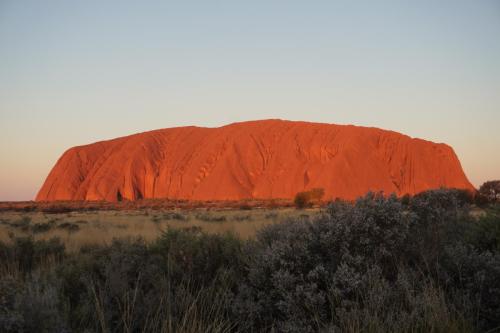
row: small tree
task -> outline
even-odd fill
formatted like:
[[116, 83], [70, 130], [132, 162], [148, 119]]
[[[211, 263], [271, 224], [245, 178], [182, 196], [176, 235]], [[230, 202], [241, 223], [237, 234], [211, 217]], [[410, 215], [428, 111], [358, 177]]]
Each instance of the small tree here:
[[322, 188], [313, 188], [312, 190], [297, 193], [294, 199], [294, 203], [297, 208], [301, 209], [312, 206], [314, 202], [315, 203], [319, 203], [323, 197], [325, 193], [324, 189]]
[[496, 180], [492, 181], [488, 181], [484, 183], [484, 184], [480, 186], [479, 193], [485, 197], [491, 202], [500, 201], [500, 180]]
[[314, 188], [309, 191], [310, 200], [320, 202], [323, 197], [325, 193], [324, 189], [322, 188]]
[[295, 197], [294, 199], [294, 203], [297, 209], [303, 209], [309, 206], [310, 206], [310, 193], [308, 192], [298, 192]]

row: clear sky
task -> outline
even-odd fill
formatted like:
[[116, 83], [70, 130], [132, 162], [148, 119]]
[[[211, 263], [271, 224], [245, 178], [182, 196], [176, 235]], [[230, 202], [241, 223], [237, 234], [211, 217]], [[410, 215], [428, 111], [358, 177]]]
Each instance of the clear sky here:
[[455, 149], [469, 178], [476, 186], [486, 180], [500, 178], [500, 4], [499, 0], [435, 1], [132, 1], [0, 1], [0, 200], [31, 200], [58, 158], [69, 147], [153, 129], [185, 125], [217, 126], [237, 121], [270, 118], [375, 126], [438, 142], [448, 143]]

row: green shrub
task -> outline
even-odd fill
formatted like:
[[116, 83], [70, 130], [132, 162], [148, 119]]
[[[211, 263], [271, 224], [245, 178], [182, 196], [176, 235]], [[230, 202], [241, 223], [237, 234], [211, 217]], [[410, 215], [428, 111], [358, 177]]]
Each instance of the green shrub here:
[[264, 217], [267, 219], [277, 219], [278, 217], [278, 213], [274, 212], [269, 212], [271, 213], [266, 213]]
[[64, 312], [57, 290], [57, 281], [52, 278], [47, 279], [37, 275], [23, 283], [14, 280], [10, 277], [6, 277], [0, 278], [0, 326], [3, 332], [63, 332], [67, 331], [66, 322], [62, 316]]
[[324, 189], [322, 188], [314, 188], [310, 190], [302, 192], [298, 192], [294, 198], [294, 203], [295, 207], [299, 209], [303, 209], [309, 207], [310, 207], [315, 203], [320, 203], [325, 193]]
[[240, 222], [243, 221], [248, 221], [252, 220], [252, 216], [250, 215], [235, 215], [233, 218], [233, 220]]
[[69, 222], [65, 222], [60, 224], [56, 227], [59, 229], [67, 230], [69, 232], [75, 232], [79, 230], [80, 228], [80, 226], [78, 224]]
[[1, 264], [15, 266], [21, 274], [31, 274], [32, 271], [42, 265], [45, 265], [50, 262], [56, 263], [64, 258], [65, 245], [57, 238], [53, 238], [49, 240], [35, 240], [31, 237], [18, 237], [13, 239], [12, 244], [7, 244], [0, 241], [0, 254]]
[[299, 209], [303, 209], [311, 206], [312, 204], [310, 201], [310, 196], [308, 192], [300, 192], [298, 193], [297, 193], [294, 199], [294, 205]]
[[[0, 242], [0, 330], [7, 332], [264, 332], [456, 332], [495, 331], [500, 325], [500, 205], [489, 205], [482, 214], [472, 216], [469, 211], [469, 200], [460, 191], [440, 189], [423, 193], [407, 199], [399, 199], [370, 193], [352, 203], [336, 201], [318, 214], [305, 214], [262, 228], [254, 239], [244, 242], [232, 234], [214, 235], [202, 233], [200, 226], [177, 230], [169, 229], [153, 243], [142, 240], [117, 240], [108, 245], [82, 247], [77, 253], [67, 253], [59, 239], [37, 240], [30, 237], [13, 238], [8, 242]], [[207, 214], [207, 220], [218, 218]], [[266, 218], [277, 218], [271, 212]]]
[[196, 219], [198, 219], [205, 222], [223, 222], [227, 221], [227, 220], [226, 216], [222, 215], [217, 216], [216, 214], [215, 216], [208, 213], [201, 213], [196, 215]]
[[458, 191], [436, 190], [414, 196], [406, 207], [394, 196], [386, 198], [379, 195], [369, 194], [352, 204], [338, 201], [330, 205], [325, 213], [311, 221], [298, 219], [268, 226], [258, 233], [257, 240], [248, 247], [247, 273], [239, 288], [234, 307], [239, 322], [243, 331], [259, 331], [272, 329], [290, 332], [311, 332], [325, 330], [391, 332], [433, 331], [437, 332], [485, 330], [498, 327], [500, 266], [497, 254], [467, 246], [462, 250], [470, 220], [467, 201], [462, 199]]
[[160, 222], [164, 220], [170, 220], [187, 221], [188, 219], [189, 218], [181, 213], [177, 212], [173, 211], [175, 212], [168, 212], [161, 214], [163, 215], [158, 215], [154, 216], [151, 218], [152, 222], [156, 223]]
[[32, 221], [31, 217], [27, 216], [24, 216], [10, 223], [8, 223], [11, 227], [18, 228], [19, 228], [24, 231], [28, 231], [32, 222]]
[[454, 289], [459, 290], [461, 294], [468, 296], [470, 301], [475, 305], [478, 327], [487, 330], [500, 327], [500, 252], [481, 251], [468, 244], [458, 243], [446, 248], [443, 255], [440, 276], [442, 284]]
[[231, 326], [228, 315], [230, 307], [231, 291], [237, 278], [241, 241], [232, 236], [206, 235], [197, 231], [169, 230], [153, 244], [148, 245], [141, 240], [133, 241], [116, 241], [107, 247], [88, 247], [59, 267], [58, 274], [62, 280], [62, 294], [69, 305], [69, 316], [71, 325], [74, 330], [85, 328], [95, 331], [104, 329], [111, 332], [136, 331], [162, 331], [211, 332], [226, 331]]
[[258, 233], [257, 243], [249, 248], [249, 258], [247, 278], [241, 288], [236, 305], [237, 313], [244, 318], [243, 323], [245, 329], [258, 331], [274, 326], [280, 331], [306, 332], [319, 330], [326, 323], [336, 319], [331, 317], [335, 305], [329, 302], [329, 295], [342, 299], [353, 299], [355, 290], [360, 286], [362, 277], [371, 266], [380, 265], [387, 276], [394, 278], [398, 261], [393, 255], [401, 253], [404, 247], [408, 226], [408, 216], [403, 213], [401, 203], [394, 197], [387, 199], [377, 195], [370, 194], [364, 198], [358, 200], [355, 205], [339, 202], [330, 205], [327, 212], [314, 221], [299, 219], [268, 226]]
[[500, 252], [500, 204], [489, 208], [485, 210], [485, 214], [476, 219], [471, 219], [466, 226], [466, 230], [464, 234], [464, 241], [472, 245], [477, 249], [483, 251]]
[[168, 268], [170, 276], [181, 280], [188, 277], [200, 285], [206, 285], [210, 283], [222, 272], [227, 271], [235, 273], [241, 268], [242, 241], [232, 234], [212, 235], [200, 232], [197, 230], [192, 231], [168, 229], [158, 240], [151, 245], [151, 252], [155, 254], [160, 255], [168, 262]]
[[481, 185], [478, 192], [490, 202], [496, 202], [500, 201], [500, 180], [496, 180], [492, 181], [488, 181]]
[[33, 224], [31, 228], [31, 231], [34, 233], [43, 233], [49, 231], [53, 226], [53, 224], [48, 222], [46, 223], [41, 223]]

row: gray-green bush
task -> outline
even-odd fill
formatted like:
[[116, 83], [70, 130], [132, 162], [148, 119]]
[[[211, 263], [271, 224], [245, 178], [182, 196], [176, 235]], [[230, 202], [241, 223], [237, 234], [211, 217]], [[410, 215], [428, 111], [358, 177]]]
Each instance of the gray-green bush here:
[[155, 242], [147, 243], [142, 240], [118, 240], [107, 246], [87, 246], [74, 253], [67, 253], [58, 239], [46, 241], [15, 237], [10, 243], [0, 243], [0, 327], [6, 332], [340, 332], [469, 332], [495, 330], [500, 326], [500, 262], [499, 243], [500, 209], [491, 205], [478, 219], [469, 213], [469, 202], [460, 191], [438, 190], [403, 199], [370, 194], [352, 203], [338, 201], [330, 204], [320, 215], [303, 216], [263, 228], [253, 240], [243, 241], [230, 234], [208, 235], [195, 228], [168, 230]]
[[395, 197], [385, 198], [379, 195], [369, 194], [352, 204], [341, 202], [332, 203], [324, 214], [311, 221], [292, 221], [268, 227], [259, 233], [256, 241], [248, 251], [248, 273], [241, 285], [234, 305], [241, 327], [247, 331], [274, 330], [290, 332], [309, 332], [326, 330], [391, 332], [414, 331], [459, 331], [491, 329], [500, 325], [497, 314], [500, 310], [498, 287], [500, 279], [500, 257], [498, 253], [476, 247], [466, 243], [467, 236], [478, 222], [469, 217], [467, 200], [462, 200], [461, 191], [436, 190], [411, 198], [409, 205], [404, 205]]

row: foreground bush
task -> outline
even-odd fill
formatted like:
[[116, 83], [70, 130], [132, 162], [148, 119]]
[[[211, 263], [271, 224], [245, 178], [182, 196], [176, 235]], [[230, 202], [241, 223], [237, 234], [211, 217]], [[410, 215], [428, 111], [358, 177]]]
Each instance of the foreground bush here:
[[479, 189], [479, 194], [485, 197], [488, 201], [493, 202], [495, 202], [500, 201], [500, 180], [495, 180], [493, 181], [488, 181], [481, 185]]
[[30, 262], [16, 266], [27, 274], [11, 274], [12, 269], [3, 269], [0, 281], [0, 327], [7, 332], [64, 332], [69, 331], [82, 332], [86, 330], [108, 332], [229, 332], [235, 325], [231, 322], [228, 313], [237, 274], [242, 266], [240, 262], [241, 241], [230, 235], [212, 236], [193, 231], [179, 231], [169, 230], [153, 244], [146, 244], [143, 240], [129, 241], [115, 241], [112, 245], [82, 248], [79, 253], [59, 258], [43, 281], [39, 277], [42, 267], [31, 264], [40, 250], [19, 252], [19, 248], [44, 249], [53, 243], [28, 239], [16, 239], [12, 245], [1, 244], [1, 255], [11, 261]]
[[247, 331], [275, 330], [288, 332], [339, 331], [371, 331], [382, 332], [423, 331], [458, 332], [499, 327], [500, 297], [498, 286], [500, 279], [500, 258], [499, 253], [477, 248], [472, 244], [466, 244], [467, 237], [476, 222], [471, 220], [466, 203], [457, 191], [437, 190], [412, 198], [408, 210], [394, 197], [387, 198], [371, 194], [358, 200], [354, 205], [338, 202], [331, 204], [326, 213], [312, 221], [293, 221], [268, 227], [260, 232], [255, 243], [249, 250], [248, 275], [240, 287], [236, 302], [237, 316], [243, 329]]
[[169, 230], [151, 245], [141, 240], [116, 241], [108, 246], [90, 246], [70, 255], [59, 240], [36, 241], [31, 238], [17, 238], [8, 243], [0, 243], [0, 327], [2, 332], [467, 332], [495, 330], [500, 326], [500, 208], [491, 205], [478, 219], [469, 213], [469, 200], [458, 191], [438, 190], [402, 199], [369, 194], [353, 203], [335, 202], [315, 218], [303, 217], [263, 228], [254, 240], [244, 242], [231, 235], [206, 235], [195, 228], [184, 230]]

